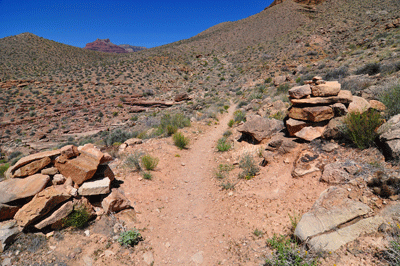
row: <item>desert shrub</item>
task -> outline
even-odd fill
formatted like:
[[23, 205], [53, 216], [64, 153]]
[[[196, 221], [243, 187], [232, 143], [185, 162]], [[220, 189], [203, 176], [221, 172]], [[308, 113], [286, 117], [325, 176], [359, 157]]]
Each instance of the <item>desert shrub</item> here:
[[9, 163], [5, 163], [7, 164], [0, 165], [0, 178], [4, 177], [4, 173], [8, 170], [9, 166], [10, 166]]
[[223, 134], [223, 136], [227, 138], [232, 135], [232, 132], [230, 130], [226, 130]]
[[363, 90], [369, 87], [371, 84], [370, 80], [368, 79], [357, 77], [357, 78], [345, 80], [341, 82], [341, 89], [344, 90], [348, 90], [352, 92], [352, 94], [357, 94], [358, 92]]
[[8, 160], [11, 160], [20, 156], [21, 155], [23, 154], [19, 151], [15, 151], [13, 152], [8, 156]]
[[344, 132], [349, 138], [359, 149], [363, 149], [367, 148], [371, 146], [378, 135], [375, 130], [381, 125], [383, 121], [381, 116], [379, 112], [372, 110], [363, 113], [355, 112], [348, 114], [344, 121]]
[[169, 137], [177, 132], [178, 128], [189, 127], [191, 124], [190, 119], [186, 117], [182, 114], [176, 114], [173, 116], [169, 115], [171, 114], [166, 114], [161, 118], [159, 127], [158, 128], [160, 135], [165, 132]]
[[219, 152], [223, 152], [227, 151], [231, 148], [231, 144], [229, 143], [225, 137], [221, 138], [220, 138], [217, 143], [217, 149]]
[[239, 162], [239, 168], [243, 169], [243, 171], [239, 174], [239, 178], [242, 178], [248, 180], [254, 177], [260, 170], [258, 166], [256, 166], [255, 162], [252, 156], [248, 154], [247, 154], [243, 156]]
[[142, 155], [140, 152], [136, 151], [135, 152], [135, 153], [131, 155], [128, 156], [125, 160], [124, 164], [127, 168], [132, 169], [133, 169], [138, 172], [142, 170], [142, 168], [140, 162], [140, 158]]
[[347, 66], [343, 66], [339, 68], [336, 68], [327, 72], [324, 77], [324, 79], [328, 81], [333, 80], [338, 80], [346, 77], [350, 74], [348, 72], [348, 68]]
[[318, 265], [317, 257], [309, 252], [303, 248], [298, 246], [296, 242], [288, 237], [281, 235], [280, 236], [274, 235], [272, 238], [267, 240], [267, 245], [271, 248], [275, 250], [271, 258], [266, 259], [264, 266], [284, 265], [299, 266], [305, 266]]
[[279, 94], [279, 93], [283, 94], [281, 93], [288, 93], [288, 91], [290, 88], [289, 84], [288, 83], [284, 83], [280, 85], [279, 85], [277, 89], [277, 93]]
[[243, 121], [247, 121], [246, 120], [245, 118], [246, 114], [245, 112], [241, 110], [238, 110], [234, 112], [234, 121], [237, 123], [239, 123]]
[[220, 185], [223, 191], [224, 190], [234, 190], [234, 188], [236, 184], [229, 182], [225, 182], [227, 183], [221, 183], [221, 185]]
[[134, 137], [134, 134], [130, 132], [119, 129], [117, 129], [112, 131], [103, 139], [104, 143], [108, 146], [110, 146], [115, 143], [118, 142], [122, 143], [131, 138]]
[[74, 207], [74, 209], [63, 221], [63, 225], [67, 227], [71, 226], [72, 227], [77, 228], [81, 228], [85, 226], [88, 222], [90, 218], [90, 215], [87, 209], [83, 206], [78, 206], [80, 207]]
[[357, 68], [356, 74], [358, 75], [362, 74], [375, 75], [379, 73], [380, 73], [381, 67], [382, 66], [378, 63], [369, 63], [365, 65], [358, 69]]
[[143, 175], [143, 178], [147, 180], [151, 180], [153, 177], [151, 173], [149, 172], [143, 172], [142, 177]]
[[130, 230], [122, 232], [121, 232], [119, 237], [118, 240], [121, 246], [132, 246], [137, 245], [140, 241], [144, 240], [143, 239], [141, 235], [137, 229], [132, 229], [134, 230]]
[[176, 133], [178, 129], [178, 127], [174, 125], [167, 125], [166, 130], [168, 132], [166, 132], [168, 136], [170, 136]]
[[379, 97], [380, 101], [387, 107], [386, 114], [387, 118], [396, 115], [400, 113], [400, 82], [397, 83], [386, 86], [388, 87], [383, 91]]
[[228, 126], [231, 127], [234, 125], [235, 121], [232, 119], [228, 122]]
[[186, 148], [189, 143], [189, 139], [182, 134], [183, 133], [178, 132], [173, 135], [173, 139], [174, 143], [179, 149], [182, 149]]
[[153, 157], [150, 155], [144, 155], [141, 159], [142, 164], [145, 169], [148, 170], [154, 170], [157, 165], [158, 165], [159, 159], [157, 157]]
[[381, 73], [384, 74], [389, 75], [394, 73], [400, 71], [400, 61], [396, 61], [398, 62], [394, 62], [386, 64], [381, 66]]

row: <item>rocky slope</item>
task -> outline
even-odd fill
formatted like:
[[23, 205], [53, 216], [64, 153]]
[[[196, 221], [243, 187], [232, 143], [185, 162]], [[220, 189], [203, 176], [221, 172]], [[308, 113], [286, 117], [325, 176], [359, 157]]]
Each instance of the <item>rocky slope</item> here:
[[117, 53], [117, 54], [134, 52], [146, 49], [145, 47], [134, 46], [126, 44], [118, 45], [111, 43], [109, 39], [97, 39], [97, 40], [91, 43], [85, 44], [87, 45], [83, 48], [85, 49], [109, 53]]

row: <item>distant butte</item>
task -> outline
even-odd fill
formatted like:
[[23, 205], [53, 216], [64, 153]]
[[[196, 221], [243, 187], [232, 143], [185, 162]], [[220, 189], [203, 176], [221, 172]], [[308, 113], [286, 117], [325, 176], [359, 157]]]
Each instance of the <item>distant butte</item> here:
[[115, 44], [111, 43], [109, 39], [97, 39], [97, 40], [91, 43], [85, 44], [87, 45], [83, 48], [85, 49], [103, 52], [112, 53], [126, 53], [135, 52], [141, 50], [146, 49], [145, 47], [141, 47], [128, 45], [123, 45], [119, 46]]

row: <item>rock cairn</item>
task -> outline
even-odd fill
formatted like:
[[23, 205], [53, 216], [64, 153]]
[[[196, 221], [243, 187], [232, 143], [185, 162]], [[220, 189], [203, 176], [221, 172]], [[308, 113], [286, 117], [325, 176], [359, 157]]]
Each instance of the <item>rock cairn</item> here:
[[290, 136], [295, 136], [310, 141], [322, 136], [330, 120], [336, 117], [341, 117], [347, 114], [349, 105], [353, 102], [353, 97], [351, 92], [346, 90], [341, 90], [341, 86], [339, 82], [335, 81], [325, 81], [320, 77], [315, 77], [310, 81], [306, 81], [304, 86], [297, 86], [289, 90], [289, 98], [293, 106], [289, 109], [288, 116], [289, 118], [286, 122], [286, 126]]
[[48, 230], [59, 229], [63, 227], [63, 220], [73, 211], [84, 207], [92, 217], [108, 213], [132, 208], [129, 201], [119, 189], [111, 188], [111, 183], [115, 179], [114, 174], [108, 164], [113, 159], [110, 155], [102, 152], [92, 144], [88, 144], [78, 147], [71, 145], [56, 150], [37, 153], [22, 158], [6, 172], [6, 179], [0, 182], [0, 222], [0, 251], [4, 249], [5, 245], [22, 230]]

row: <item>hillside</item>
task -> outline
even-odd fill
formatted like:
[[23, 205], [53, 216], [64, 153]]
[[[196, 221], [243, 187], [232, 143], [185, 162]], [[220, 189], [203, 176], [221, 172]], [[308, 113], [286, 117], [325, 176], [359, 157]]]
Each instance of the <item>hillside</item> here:
[[[249, 265], [347, 265], [397, 265], [399, 261], [400, 162], [400, 0], [276, 0], [270, 7], [242, 20], [218, 24], [189, 39], [133, 53], [105, 53], [69, 46], [26, 33], [0, 39], [0, 191], [4, 198], [0, 205], [0, 231], [17, 220], [20, 227], [12, 229], [19, 234], [14, 241], [7, 242], [0, 258], [1, 265]], [[84, 228], [69, 228], [67, 222], [81, 212], [82, 201], [92, 216], [84, 218]], [[27, 178], [44, 180], [43, 187], [25, 194]], [[50, 197], [41, 196], [58, 191], [69, 194], [53, 204], [44, 204]], [[24, 214], [34, 213], [35, 217], [26, 222]], [[130, 243], [133, 231], [142, 235]], [[46, 212], [36, 211], [36, 204], [42, 204]], [[20, 185], [24, 193], [14, 193]]]

